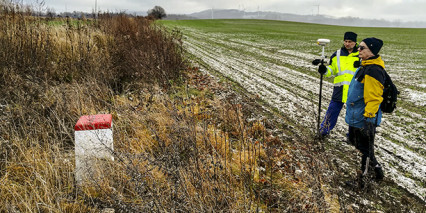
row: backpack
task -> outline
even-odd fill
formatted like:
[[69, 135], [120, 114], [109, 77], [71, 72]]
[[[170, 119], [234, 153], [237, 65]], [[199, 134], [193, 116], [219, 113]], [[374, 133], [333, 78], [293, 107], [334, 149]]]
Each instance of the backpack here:
[[388, 72], [384, 71], [385, 76], [384, 89], [382, 97], [383, 97], [383, 100], [380, 107], [383, 113], [391, 113], [395, 110], [397, 101], [397, 97], [400, 93], [393, 82], [392, 81], [390, 77], [387, 73]]

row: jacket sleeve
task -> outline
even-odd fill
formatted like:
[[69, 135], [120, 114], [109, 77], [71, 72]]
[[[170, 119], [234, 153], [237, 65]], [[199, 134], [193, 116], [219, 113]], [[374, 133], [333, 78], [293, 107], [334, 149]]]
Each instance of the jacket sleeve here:
[[[327, 71], [324, 76], [325, 77], [335, 76], [337, 73], [338, 72], [337, 67], [336, 51], [330, 58], [330, 64], [331, 65], [327, 66]], [[334, 62], [333, 60], [334, 58]]]
[[366, 106], [365, 108], [364, 117], [369, 118], [374, 118], [379, 109], [380, 105], [383, 100], [383, 96], [382, 98], [383, 93], [384, 85], [383, 87], [384, 79], [384, 78], [380, 72], [382, 71], [380, 70], [370, 70], [370, 71], [366, 73], [364, 80], [364, 101]]

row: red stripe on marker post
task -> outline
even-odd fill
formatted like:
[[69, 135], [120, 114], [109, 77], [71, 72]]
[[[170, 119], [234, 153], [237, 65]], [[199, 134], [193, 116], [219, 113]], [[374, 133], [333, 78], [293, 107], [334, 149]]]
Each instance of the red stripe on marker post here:
[[74, 128], [76, 130], [74, 131], [90, 130], [103, 129], [107, 129], [111, 128], [112, 124], [112, 115], [110, 114], [99, 114], [97, 115], [87, 115], [80, 117], [80, 118], [77, 122]]

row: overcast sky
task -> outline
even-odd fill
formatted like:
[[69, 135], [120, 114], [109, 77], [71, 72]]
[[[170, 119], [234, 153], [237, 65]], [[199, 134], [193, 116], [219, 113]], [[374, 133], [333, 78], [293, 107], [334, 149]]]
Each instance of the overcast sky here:
[[[217, 9], [236, 9], [245, 10], [251, 12], [259, 10], [262, 11], [269, 11], [307, 15], [317, 14], [319, 4], [319, 14], [337, 17], [344, 17], [348, 16], [371, 19], [384, 19], [393, 21], [397, 20], [402, 21], [426, 21], [426, 0], [327, 0], [97, 0], [98, 8], [102, 11], [108, 10], [113, 12], [128, 11], [138, 11], [145, 12], [157, 5], [163, 7], [167, 14], [188, 14], [201, 11], [212, 8]], [[80, 11], [91, 12], [95, 7], [95, 0], [45, 0], [46, 6], [55, 9], [56, 12], [73, 11]], [[24, 0], [24, 2], [30, 2], [30, 0]]]

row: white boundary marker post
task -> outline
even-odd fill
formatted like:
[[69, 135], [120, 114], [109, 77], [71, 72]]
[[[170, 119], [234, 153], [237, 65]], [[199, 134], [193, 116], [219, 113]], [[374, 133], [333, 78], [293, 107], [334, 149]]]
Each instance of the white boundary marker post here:
[[95, 165], [98, 159], [106, 159], [115, 160], [112, 154], [113, 148], [113, 133], [112, 128], [113, 126], [111, 114], [99, 114], [97, 115], [88, 115], [80, 117], [74, 128], [75, 132], [75, 159], [76, 163], [75, 178], [78, 185], [80, 185], [89, 178], [93, 178], [96, 171]]

